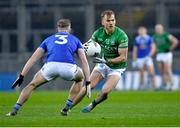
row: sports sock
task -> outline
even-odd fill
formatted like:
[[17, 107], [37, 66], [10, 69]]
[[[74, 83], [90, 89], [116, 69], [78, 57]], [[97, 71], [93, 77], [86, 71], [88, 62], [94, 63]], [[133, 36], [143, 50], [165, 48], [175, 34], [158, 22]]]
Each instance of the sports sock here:
[[67, 98], [66, 104], [66, 108], [69, 109], [71, 108], [73, 103], [72, 100], [68, 99]]
[[13, 108], [13, 112], [17, 112], [21, 107], [22, 105], [18, 103], [16, 103]]
[[108, 95], [109, 94], [104, 93], [103, 95], [102, 93], [101, 99], [100, 97], [99, 101], [94, 100], [92, 103], [93, 107], [94, 107], [98, 104], [102, 102], [107, 99]]
[[93, 100], [92, 102], [92, 106], [95, 107], [97, 104], [96, 100]]

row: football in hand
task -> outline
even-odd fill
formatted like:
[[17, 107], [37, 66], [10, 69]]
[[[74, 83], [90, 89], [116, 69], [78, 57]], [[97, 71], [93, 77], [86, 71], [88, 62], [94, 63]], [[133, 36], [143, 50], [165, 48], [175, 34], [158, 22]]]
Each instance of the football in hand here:
[[90, 40], [90, 42], [83, 44], [84, 49], [86, 54], [88, 55], [86, 56], [95, 56], [99, 54], [100, 54], [101, 50], [101, 46], [97, 43], [95, 42], [91, 42]]

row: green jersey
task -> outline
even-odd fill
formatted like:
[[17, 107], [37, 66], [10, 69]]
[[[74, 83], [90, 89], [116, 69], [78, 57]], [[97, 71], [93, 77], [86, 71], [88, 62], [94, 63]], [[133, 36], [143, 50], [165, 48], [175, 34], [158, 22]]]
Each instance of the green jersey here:
[[154, 41], [156, 44], [157, 48], [157, 52], [160, 53], [165, 53], [170, 51], [171, 43], [169, 39], [170, 34], [166, 32], [165, 31], [162, 35], [154, 34], [153, 37]]
[[[106, 32], [104, 28], [105, 27], [100, 27], [99, 29], [94, 32], [91, 39], [99, 44], [100, 44], [101, 48], [101, 56], [105, 58], [103, 59], [107, 59], [106, 60], [115, 58], [119, 56], [118, 49], [119, 48], [127, 48], [128, 46], [128, 38], [125, 32], [118, 27], [115, 27], [115, 29], [113, 33], [109, 35]], [[110, 68], [115, 69], [119, 69], [127, 67], [127, 62], [121, 62], [117, 64], [107, 64]]]

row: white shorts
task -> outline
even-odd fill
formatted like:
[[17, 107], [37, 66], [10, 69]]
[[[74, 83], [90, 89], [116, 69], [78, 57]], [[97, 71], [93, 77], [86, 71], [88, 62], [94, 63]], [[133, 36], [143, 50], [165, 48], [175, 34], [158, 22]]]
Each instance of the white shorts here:
[[156, 57], [157, 62], [160, 62], [172, 64], [172, 61], [173, 57], [172, 52], [167, 52], [169, 53], [158, 53]]
[[141, 58], [137, 58], [136, 63], [136, 67], [139, 68], [143, 68], [145, 66], [153, 66], [153, 62], [152, 58], [148, 56], [148, 57]]
[[121, 69], [112, 69], [105, 64], [97, 64], [93, 70], [98, 71], [100, 74], [101, 72], [101, 74], [104, 78], [110, 75], [119, 75], [117, 76], [121, 77], [121, 75], [126, 69], [125, 68]]
[[56, 62], [49, 62], [45, 64], [44, 65], [41, 69], [42, 70], [40, 70], [44, 78], [49, 81], [57, 77], [60, 77], [66, 80], [70, 80], [69, 81], [74, 79], [75, 77], [75, 76], [80, 68], [75, 64], [66, 63]]

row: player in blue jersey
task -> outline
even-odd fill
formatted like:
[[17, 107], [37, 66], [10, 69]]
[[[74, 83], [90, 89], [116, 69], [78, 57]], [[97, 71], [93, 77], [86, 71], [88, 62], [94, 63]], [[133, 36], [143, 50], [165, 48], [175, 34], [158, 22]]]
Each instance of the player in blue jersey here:
[[156, 48], [155, 44], [152, 39], [147, 33], [147, 29], [144, 27], [142, 26], [138, 28], [138, 35], [135, 39], [133, 46], [133, 50], [132, 54], [133, 59], [132, 66], [133, 68], [137, 68], [139, 70], [140, 74], [140, 79], [141, 77], [140, 84], [140, 89], [144, 89], [145, 87], [144, 71], [147, 70], [149, 73], [151, 79], [152, 85], [154, 89], [156, 88], [156, 84], [154, 67], [152, 59], [152, 56], [155, 54]]
[[[35, 75], [31, 82], [23, 89], [12, 111], [5, 115], [10, 116], [14, 116], [16, 115], [18, 111], [27, 100], [31, 94], [33, 90], [40, 86], [41, 85], [59, 76], [60, 77], [66, 80], [70, 81], [74, 81], [74, 82], [70, 90], [70, 93], [66, 103], [66, 107], [72, 106], [71, 105], [74, 98], [79, 92], [83, 83], [84, 79], [86, 80], [86, 86], [89, 86], [90, 82], [89, 75], [90, 77], [90, 72], [89, 65], [87, 60], [81, 43], [80, 40], [71, 34], [70, 33], [71, 29], [71, 25], [70, 20], [66, 19], [60, 19], [57, 23], [57, 25], [58, 33], [55, 34], [45, 39], [42, 43], [36, 50], [27, 62], [24, 67], [22, 71], [17, 79], [14, 83], [12, 87], [13, 88], [22, 84], [23, 80], [23, 79], [31, 68], [35, 63], [38, 60], [46, 53], [47, 53], [46, 63], [44, 65]], [[74, 54], [77, 53], [82, 63], [82, 67], [83, 71], [82, 72], [81, 68], [76, 65], [74, 59]]]

